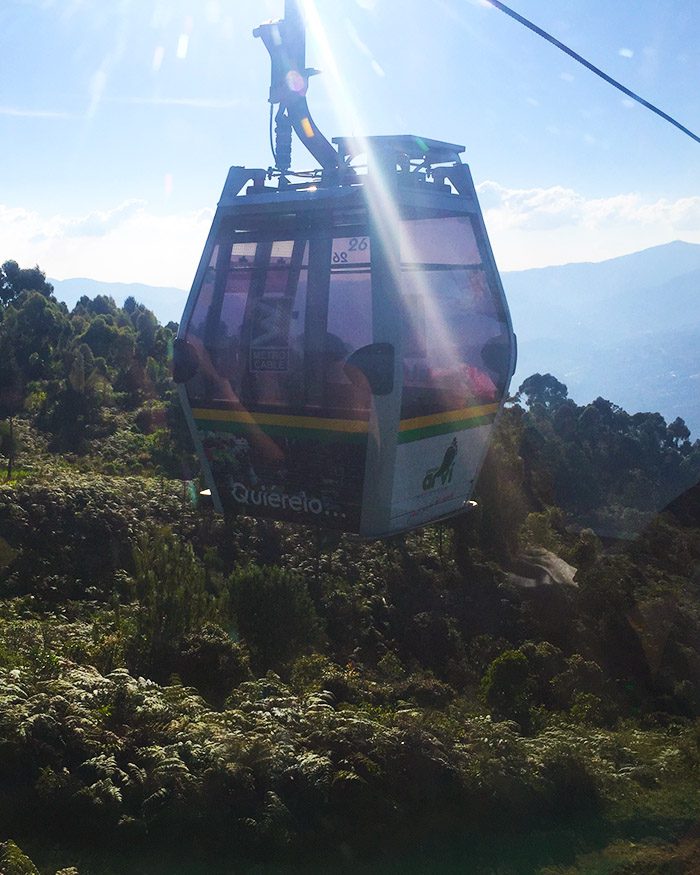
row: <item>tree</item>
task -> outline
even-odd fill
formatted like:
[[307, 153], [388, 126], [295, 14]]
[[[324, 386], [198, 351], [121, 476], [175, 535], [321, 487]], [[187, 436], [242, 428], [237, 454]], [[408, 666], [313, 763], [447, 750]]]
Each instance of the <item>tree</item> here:
[[11, 479], [12, 475], [14, 460], [17, 450], [17, 442], [14, 430], [14, 421], [13, 417], [9, 417], [7, 422], [0, 422], [0, 451], [7, 459], [7, 480]]
[[304, 580], [300, 575], [274, 566], [262, 568], [252, 564], [235, 570], [228, 580], [231, 607], [235, 616], [237, 628], [250, 648], [254, 664], [259, 670], [278, 669], [293, 658], [321, 643], [323, 638], [322, 628]]
[[490, 712], [495, 720], [514, 720], [524, 728], [530, 727], [530, 704], [532, 689], [532, 684], [529, 673], [529, 665], [526, 656], [519, 650], [508, 650], [501, 653], [490, 665], [481, 682], [482, 692]]
[[173, 670], [183, 641], [187, 636], [200, 632], [206, 622], [217, 617], [215, 598], [207, 591], [206, 570], [196, 557], [190, 544], [185, 544], [167, 530], [156, 530], [141, 538], [134, 550], [135, 592], [139, 607], [136, 617], [136, 628], [130, 654], [132, 670], [145, 672], [154, 678], [165, 678]]
[[117, 307], [114, 300], [111, 296], [97, 294], [94, 299], [90, 299], [88, 295], [82, 295], [76, 304], [73, 313], [80, 315], [101, 315], [114, 317], [117, 313]]
[[518, 389], [517, 398], [525, 396], [527, 405], [529, 409], [538, 404], [548, 409], [556, 407], [561, 404], [568, 398], [568, 387], [549, 373], [543, 375], [536, 373], [525, 380]]
[[0, 419], [11, 417], [22, 409], [24, 394], [24, 379], [22, 371], [17, 361], [14, 351], [14, 347], [7, 332], [3, 330], [4, 326], [0, 325]]
[[2, 334], [11, 347], [17, 363], [26, 380], [50, 378], [54, 369], [59, 363], [57, 354], [70, 336], [71, 328], [65, 309], [54, 300], [37, 291], [23, 291], [5, 310], [2, 325]]
[[670, 441], [674, 446], [678, 446], [679, 444], [688, 440], [691, 433], [683, 419], [678, 416], [673, 422], [668, 425], [667, 431]]
[[38, 265], [33, 268], [20, 268], [17, 262], [9, 260], [0, 265], [0, 302], [4, 307], [15, 300], [24, 291], [36, 291], [48, 298], [52, 295], [54, 288], [46, 279], [44, 272], [39, 269]]

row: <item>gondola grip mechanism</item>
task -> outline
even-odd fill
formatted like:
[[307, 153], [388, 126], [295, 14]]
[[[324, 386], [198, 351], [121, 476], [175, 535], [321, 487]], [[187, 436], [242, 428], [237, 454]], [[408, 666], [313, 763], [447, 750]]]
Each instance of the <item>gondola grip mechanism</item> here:
[[338, 168], [338, 155], [331, 143], [325, 138], [311, 117], [306, 98], [309, 77], [320, 72], [305, 66], [305, 36], [304, 23], [296, 0], [285, 0], [285, 19], [265, 23], [254, 29], [253, 35], [262, 39], [271, 59], [271, 79], [269, 103], [281, 105], [276, 117], [278, 141], [285, 143], [277, 156], [277, 169], [286, 172], [291, 165], [291, 151], [286, 141], [286, 130], [290, 124], [301, 141], [326, 171]]

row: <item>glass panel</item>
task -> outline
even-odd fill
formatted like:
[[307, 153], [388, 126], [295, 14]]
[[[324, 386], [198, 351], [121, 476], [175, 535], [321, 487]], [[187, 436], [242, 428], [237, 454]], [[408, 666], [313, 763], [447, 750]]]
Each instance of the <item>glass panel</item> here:
[[507, 377], [509, 341], [497, 287], [491, 284], [479, 258], [474, 231], [468, 217], [448, 217], [404, 222], [404, 240], [412, 242], [402, 248], [402, 255], [409, 260], [402, 263], [403, 276], [402, 287], [404, 332], [404, 388], [402, 402], [402, 418], [408, 418], [498, 401]]
[[255, 269], [259, 275], [254, 280], [241, 331], [247, 342], [246, 361], [241, 363], [241, 392], [243, 403], [251, 405], [296, 406], [303, 402], [304, 357], [303, 340], [308, 261], [308, 244], [304, 241], [275, 241], [271, 246], [267, 271], [263, 265]]
[[356, 350], [372, 342], [372, 314], [370, 260], [370, 245], [368, 236], [351, 236], [334, 239], [332, 246], [326, 343], [324, 363], [326, 387], [326, 405], [336, 413], [344, 411], [365, 411], [369, 408], [370, 394], [366, 378], [357, 369], [345, 364], [347, 358]]
[[[372, 343], [372, 321], [370, 245], [367, 235], [347, 235], [333, 239], [263, 241], [221, 242], [205, 276], [187, 336], [199, 359], [199, 373], [187, 384], [192, 404], [231, 403], [250, 409], [313, 410], [315, 415], [349, 417], [368, 412], [371, 396], [365, 375], [345, 361], [356, 350]], [[310, 248], [313, 248], [314, 292], [310, 316], [306, 313]]]
[[303, 331], [308, 253], [307, 241], [277, 241], [273, 243], [237, 242], [217, 246], [206, 274], [190, 322], [186, 338], [199, 358], [199, 373], [187, 384], [191, 403], [227, 402], [245, 406], [264, 405], [297, 405], [303, 401]]
[[192, 334], [203, 338], [206, 324], [206, 319], [212, 303], [216, 271], [215, 269], [219, 254], [219, 244], [215, 244], [208, 267], [205, 273], [195, 305], [187, 327], [187, 332], [188, 336]]
[[481, 260], [472, 224], [469, 218], [452, 216], [407, 221], [403, 223], [400, 239], [400, 247], [401, 261], [403, 265], [416, 264], [465, 265], [481, 265]]
[[241, 359], [241, 335], [247, 299], [253, 276], [256, 251], [257, 247], [255, 243], [235, 243], [232, 247], [221, 305], [221, 310], [218, 329], [209, 339], [209, 348], [219, 373], [229, 384], [221, 381], [218, 385], [219, 392], [214, 391], [214, 397], [221, 397], [227, 395], [231, 384], [237, 388], [240, 384], [239, 375]]

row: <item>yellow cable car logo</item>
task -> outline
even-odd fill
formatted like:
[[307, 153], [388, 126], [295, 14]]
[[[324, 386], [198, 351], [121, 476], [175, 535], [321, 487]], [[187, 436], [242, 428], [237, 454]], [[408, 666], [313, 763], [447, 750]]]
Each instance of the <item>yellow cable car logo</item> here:
[[427, 491], [434, 488], [437, 480], [440, 480], [440, 485], [445, 486], [451, 483], [455, 461], [457, 454], [458, 446], [456, 436], [447, 448], [439, 468], [432, 468], [427, 471], [423, 480], [423, 490]]

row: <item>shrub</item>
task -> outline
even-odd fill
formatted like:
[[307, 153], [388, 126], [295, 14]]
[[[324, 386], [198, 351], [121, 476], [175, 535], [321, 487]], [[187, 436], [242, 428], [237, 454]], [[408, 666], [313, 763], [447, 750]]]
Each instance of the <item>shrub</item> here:
[[250, 564], [235, 571], [228, 579], [230, 602], [238, 629], [250, 647], [255, 670], [263, 672], [271, 668], [280, 668], [296, 656], [309, 652], [323, 641], [322, 627], [303, 578], [297, 573], [276, 567], [261, 567]]
[[558, 554], [562, 551], [563, 545], [559, 532], [563, 526], [563, 516], [559, 508], [549, 508], [542, 512], [533, 512], [528, 514], [520, 530], [520, 538], [522, 543], [528, 546], [535, 546], [544, 548]]
[[234, 642], [224, 629], [213, 623], [206, 623], [201, 629], [187, 636], [182, 643], [179, 661], [179, 675], [184, 683], [196, 687], [203, 696], [216, 706], [221, 706], [234, 687], [252, 678], [247, 650], [242, 644]]
[[492, 662], [482, 680], [482, 691], [491, 715], [498, 720], [515, 720], [524, 730], [530, 726], [530, 689], [529, 666], [527, 658], [521, 651], [506, 650]]
[[134, 551], [135, 572], [134, 577], [136, 598], [139, 608], [136, 617], [136, 629], [128, 657], [131, 669], [155, 678], [164, 678], [175, 669], [183, 639], [192, 633], [200, 631], [207, 620], [216, 618], [219, 608], [215, 597], [207, 591], [205, 569], [197, 559], [190, 544], [183, 543], [166, 528], [141, 537]]
[[9, 840], [0, 844], [0, 871], [6, 875], [39, 875], [38, 870], [30, 860], [13, 841]]

